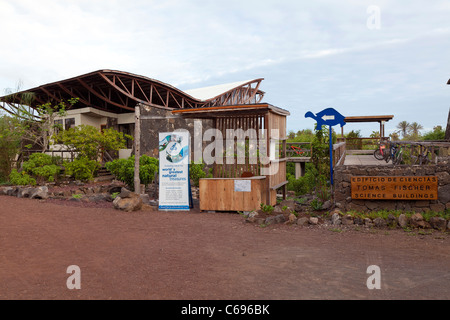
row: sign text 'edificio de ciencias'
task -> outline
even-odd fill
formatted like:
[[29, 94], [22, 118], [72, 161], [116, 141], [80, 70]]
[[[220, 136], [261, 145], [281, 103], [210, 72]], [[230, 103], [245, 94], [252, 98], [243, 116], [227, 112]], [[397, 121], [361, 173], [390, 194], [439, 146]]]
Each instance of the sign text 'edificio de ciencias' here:
[[390, 177], [386, 176], [359, 176], [351, 178], [351, 193], [352, 199], [363, 199], [386, 200], [436, 200], [438, 197], [438, 178], [435, 176], [394, 176]]

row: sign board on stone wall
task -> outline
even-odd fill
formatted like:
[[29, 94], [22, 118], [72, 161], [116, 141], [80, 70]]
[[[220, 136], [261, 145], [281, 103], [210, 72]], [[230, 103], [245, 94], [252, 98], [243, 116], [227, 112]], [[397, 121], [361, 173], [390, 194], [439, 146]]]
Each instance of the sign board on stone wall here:
[[438, 200], [438, 178], [435, 176], [353, 176], [351, 179], [351, 193], [352, 199], [392, 200]]

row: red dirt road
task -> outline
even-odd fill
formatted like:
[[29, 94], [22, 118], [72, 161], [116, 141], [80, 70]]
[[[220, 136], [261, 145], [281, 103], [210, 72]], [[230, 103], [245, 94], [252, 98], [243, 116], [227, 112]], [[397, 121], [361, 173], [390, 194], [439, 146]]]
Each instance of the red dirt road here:
[[[133, 299], [216, 300], [235, 299], [239, 300], [360, 299], [450, 299], [450, 234], [434, 232], [430, 235], [408, 234], [401, 230], [383, 230], [334, 232], [322, 227], [307, 227], [276, 225], [263, 228], [245, 222], [241, 216], [227, 213], [173, 212], [157, 212], [145, 211], [126, 213], [108, 208], [84, 208], [54, 204], [43, 201], [0, 196], [0, 299]], [[70, 274], [65, 272], [69, 265], [78, 265], [81, 271], [81, 290], [69, 290], [65, 283]], [[366, 283], [368, 278], [367, 267], [375, 264], [381, 268], [381, 290], [368, 290]]]

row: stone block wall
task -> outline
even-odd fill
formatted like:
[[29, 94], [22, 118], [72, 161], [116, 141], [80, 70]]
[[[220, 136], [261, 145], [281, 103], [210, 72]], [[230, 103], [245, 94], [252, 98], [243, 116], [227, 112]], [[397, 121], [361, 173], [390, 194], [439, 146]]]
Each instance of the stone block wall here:
[[[193, 150], [194, 138], [194, 119], [184, 118], [178, 115], [173, 115], [170, 110], [143, 105], [139, 105], [141, 109], [141, 154], [145, 154], [154, 157], [159, 157], [159, 132], [172, 132], [178, 129], [185, 129], [189, 131], [191, 136], [191, 150]], [[213, 120], [207, 119], [202, 121], [202, 133], [213, 126]], [[190, 159], [193, 159], [192, 154]]]
[[[440, 212], [450, 208], [450, 163], [441, 163], [432, 165], [420, 166], [401, 165], [399, 166], [339, 166], [334, 169], [334, 184], [335, 190], [334, 194], [335, 205], [342, 210], [355, 210], [361, 212], [384, 210], [399, 210], [419, 212], [435, 211]], [[351, 176], [434, 176], [438, 177], [438, 200], [376, 200], [352, 199], [351, 194]]]

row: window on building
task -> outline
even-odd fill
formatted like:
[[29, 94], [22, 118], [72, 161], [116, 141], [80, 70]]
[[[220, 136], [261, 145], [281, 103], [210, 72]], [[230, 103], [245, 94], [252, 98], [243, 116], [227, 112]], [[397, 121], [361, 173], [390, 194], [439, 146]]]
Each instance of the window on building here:
[[75, 126], [75, 118], [66, 118], [65, 121], [65, 130], [67, 130], [71, 128], [74, 128]]
[[[134, 134], [134, 124], [120, 124], [119, 127], [119, 132], [121, 132], [125, 135], [128, 135], [133, 136]], [[126, 138], [126, 148], [128, 149], [132, 149], [133, 147], [133, 140], [128, 138]]]

